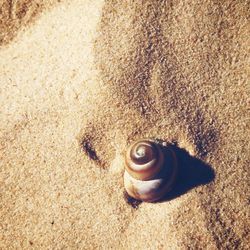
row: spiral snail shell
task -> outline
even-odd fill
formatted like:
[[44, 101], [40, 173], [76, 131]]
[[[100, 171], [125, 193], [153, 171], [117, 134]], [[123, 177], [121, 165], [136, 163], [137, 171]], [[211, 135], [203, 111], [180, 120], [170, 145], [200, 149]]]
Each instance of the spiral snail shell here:
[[169, 147], [164, 147], [158, 143], [150, 139], [142, 139], [133, 143], [128, 149], [125, 156], [125, 161], [124, 184], [126, 190], [129, 195], [134, 198], [139, 200], [151, 202], [161, 199], [166, 193], [170, 191], [176, 178], [177, 170], [177, 163], [176, 156], [173, 150]]

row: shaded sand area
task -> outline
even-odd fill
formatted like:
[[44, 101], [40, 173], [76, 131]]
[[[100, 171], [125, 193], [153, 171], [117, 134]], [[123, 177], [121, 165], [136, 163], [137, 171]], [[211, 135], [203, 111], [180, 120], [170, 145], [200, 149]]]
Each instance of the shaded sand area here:
[[[249, 109], [249, 1], [145, 1], [141, 2], [131, 1], [27, 1], [15, 5], [15, 1], [3, 1], [1, 6], [0, 39], [1, 43], [0, 52], [0, 188], [0, 249], [7, 249], [181, 249], [246, 249], [249, 242], [249, 152], [250, 148]], [[142, 137], [151, 137], [174, 143], [178, 147], [181, 172], [175, 189], [172, 195], [157, 203], [141, 203], [131, 200], [124, 194], [123, 179], [123, 161], [124, 151], [131, 142]]]

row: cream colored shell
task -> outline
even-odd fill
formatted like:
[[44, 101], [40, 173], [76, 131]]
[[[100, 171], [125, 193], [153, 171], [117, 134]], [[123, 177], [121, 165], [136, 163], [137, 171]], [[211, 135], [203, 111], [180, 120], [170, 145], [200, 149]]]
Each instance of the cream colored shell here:
[[[163, 147], [151, 140], [140, 140], [131, 145], [128, 150], [126, 156], [125, 164], [124, 181], [124, 185], [127, 192], [130, 196], [136, 199], [144, 201], [151, 202], [161, 199], [166, 193], [170, 191], [173, 185], [176, 178], [177, 172], [177, 161], [176, 156], [173, 150], [168, 147]], [[154, 150], [157, 150], [154, 155], [158, 157], [157, 159], [151, 159], [149, 156], [149, 161], [144, 164], [138, 166], [130, 157], [131, 151], [135, 146], [140, 147], [141, 143], [150, 147], [152, 146]]]

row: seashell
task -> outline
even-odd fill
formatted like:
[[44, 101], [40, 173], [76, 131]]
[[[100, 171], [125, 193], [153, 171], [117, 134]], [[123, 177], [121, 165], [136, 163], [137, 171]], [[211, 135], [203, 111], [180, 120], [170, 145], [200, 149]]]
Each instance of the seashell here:
[[173, 185], [176, 178], [177, 172], [177, 161], [176, 156], [174, 152], [170, 147], [161, 145], [155, 141], [150, 139], [141, 139], [132, 144], [128, 149], [125, 158], [124, 186], [128, 194], [132, 197], [139, 200], [151, 202], [156, 201], [162, 198], [166, 193], [170, 191]]

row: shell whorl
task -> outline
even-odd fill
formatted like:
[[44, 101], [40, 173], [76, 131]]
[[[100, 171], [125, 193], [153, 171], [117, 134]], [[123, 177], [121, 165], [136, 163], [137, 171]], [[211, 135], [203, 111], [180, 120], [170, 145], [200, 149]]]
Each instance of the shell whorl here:
[[130, 175], [136, 179], [141, 180], [148, 180], [152, 178], [157, 175], [160, 171], [162, 167], [164, 160], [163, 152], [162, 152], [161, 148], [157, 144], [150, 140], [139, 140], [130, 146], [127, 152], [126, 157], [126, 169]]
[[150, 202], [156, 201], [160, 199], [167, 193], [171, 190], [176, 178], [178, 166], [177, 165], [177, 160], [175, 152], [169, 147], [162, 146], [152, 140], [146, 139], [137, 141], [129, 147], [125, 157], [125, 161], [124, 184], [126, 190], [129, 195], [134, 198], [140, 200]]

